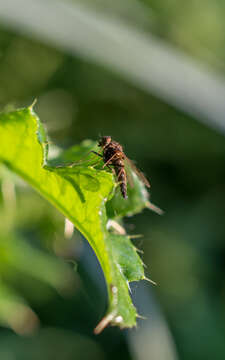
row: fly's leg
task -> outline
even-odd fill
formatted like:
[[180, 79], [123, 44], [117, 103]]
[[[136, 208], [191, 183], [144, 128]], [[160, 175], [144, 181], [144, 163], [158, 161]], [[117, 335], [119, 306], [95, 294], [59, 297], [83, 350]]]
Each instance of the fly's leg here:
[[114, 173], [118, 180], [117, 182], [117, 186], [122, 186], [120, 185], [124, 182], [120, 180], [119, 179], [121, 174], [123, 170], [122, 168], [119, 173], [118, 172], [118, 176], [115, 171], [114, 169]]
[[73, 162], [69, 163], [66, 163], [58, 164], [55, 166], [56, 168], [69, 167], [71, 168], [76, 166], [86, 164], [84, 163], [88, 163], [91, 161], [89, 160], [85, 160], [87, 161], [81, 160]]
[[[56, 167], [58, 168], [66, 166], [71, 167], [77, 166], [81, 164], [81, 165], [87, 163], [88, 163], [92, 160], [91, 159], [87, 160], [80, 159], [82, 160], [80, 160], [73, 162], [65, 164], [66, 163], [62, 164], [58, 164]], [[97, 155], [102, 158], [103, 156], [100, 154], [94, 151], [89, 151], [85, 156], [86, 158], [89, 154], [94, 153], [96, 155]], [[90, 165], [93, 166], [98, 165], [99, 161], [93, 164]]]
[[119, 179], [121, 174], [124, 169], [122, 167], [120, 171], [118, 174], [118, 179]]
[[[102, 159], [103, 157], [103, 155], [99, 153], [94, 151], [89, 151], [92, 153], [98, 156]], [[99, 164], [99, 161], [98, 161], [91, 166], [94, 166]]]
[[102, 158], [103, 156], [103, 155], [94, 151], [90, 151], [90, 153], [93, 153], [98, 156]]
[[[103, 156], [103, 155], [91, 150], [92, 151], [90, 151], [85, 155], [87, 156], [92, 153], [93, 153], [98, 156], [102, 158]], [[80, 160], [71, 164], [71, 165], [74, 164], [75, 165], [81, 163], [90, 162], [91, 160], [92, 159], [88, 160], [85, 160], [87, 161], [81, 160]], [[95, 166], [98, 162], [94, 164]]]
[[[93, 153], [98, 156], [102, 158], [103, 156], [103, 155], [96, 152], [92, 150], [88, 152], [86, 156], [87, 156], [92, 153]], [[71, 164], [77, 165], [75, 164], [81, 163], [85, 163], [83, 162], [85, 161], [81, 160], [79, 161]], [[95, 163], [90, 166], [94, 166], [98, 164], [99, 162], [99, 161]], [[87, 161], [84, 162], [90, 162], [92, 160], [87, 160]]]
[[106, 165], [108, 169], [112, 172], [115, 177], [116, 175], [116, 173], [114, 167], [112, 167], [108, 164], [109, 165]]
[[115, 177], [116, 175], [115, 169], [111, 167], [108, 165], [108, 167], [112, 172]]

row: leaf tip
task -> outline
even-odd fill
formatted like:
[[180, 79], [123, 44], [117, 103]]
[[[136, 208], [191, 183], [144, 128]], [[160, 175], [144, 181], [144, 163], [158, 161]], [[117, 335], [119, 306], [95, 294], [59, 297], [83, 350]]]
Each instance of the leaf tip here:
[[144, 277], [143, 280], [145, 280], [151, 283], [156, 286], [157, 286], [157, 283], [154, 281], [146, 277]]
[[157, 206], [152, 203], [149, 201], [146, 202], [146, 207], [159, 215], [163, 215], [164, 213], [164, 211]]
[[125, 235], [126, 233], [125, 229], [117, 222], [115, 220], [109, 219], [107, 223], [107, 229], [110, 229], [111, 228], [115, 230], [116, 232], [117, 233], [121, 235]]
[[147, 318], [148, 317], [137, 314], [136, 317], [142, 319], [143, 320], [147, 320]]
[[33, 111], [33, 107], [35, 106], [37, 102], [37, 98], [36, 97], [28, 108], [29, 109], [31, 110], [29, 111]]
[[113, 312], [111, 313], [110, 313], [104, 317], [103, 318], [95, 328], [94, 330], [94, 334], [97, 335], [101, 333], [110, 323], [115, 317], [115, 313]]
[[137, 234], [133, 235], [128, 235], [126, 236], [130, 239], [139, 239], [143, 237], [143, 235], [141, 234]]

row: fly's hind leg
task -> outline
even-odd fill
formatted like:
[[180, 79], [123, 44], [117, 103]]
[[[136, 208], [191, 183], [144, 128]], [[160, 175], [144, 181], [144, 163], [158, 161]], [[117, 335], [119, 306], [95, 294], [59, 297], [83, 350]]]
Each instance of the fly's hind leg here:
[[112, 167], [108, 164], [106, 165], [109, 170], [110, 168], [110, 171], [114, 174], [112, 175], [116, 176], [116, 173], [114, 167]]

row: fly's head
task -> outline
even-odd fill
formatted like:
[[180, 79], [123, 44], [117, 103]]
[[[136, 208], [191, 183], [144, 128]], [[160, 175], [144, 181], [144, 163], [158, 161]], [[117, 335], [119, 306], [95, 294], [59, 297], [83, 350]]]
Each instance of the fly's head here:
[[103, 136], [99, 139], [98, 146], [103, 148], [103, 149], [108, 145], [111, 143], [111, 137], [109, 136]]

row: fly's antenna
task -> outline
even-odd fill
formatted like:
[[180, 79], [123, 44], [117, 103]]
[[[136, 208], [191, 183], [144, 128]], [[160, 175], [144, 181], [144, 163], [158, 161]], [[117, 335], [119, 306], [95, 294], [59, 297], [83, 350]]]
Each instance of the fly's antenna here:
[[102, 137], [101, 133], [98, 133], [98, 146], [100, 146], [100, 141], [102, 138]]

